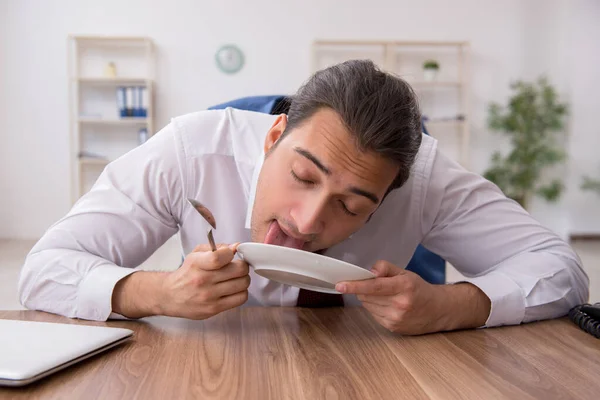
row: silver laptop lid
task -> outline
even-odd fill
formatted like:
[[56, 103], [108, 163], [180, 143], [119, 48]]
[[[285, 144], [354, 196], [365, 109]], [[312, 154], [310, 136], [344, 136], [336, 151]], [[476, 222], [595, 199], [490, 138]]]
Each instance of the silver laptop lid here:
[[27, 321], [5, 320], [0, 320], [0, 383], [7, 384], [13, 382], [36, 380], [32, 378], [42, 375], [46, 376], [45, 372], [56, 369], [74, 360], [88, 358], [84, 356], [104, 348], [109, 348], [111, 344], [133, 335], [132, 331], [128, 329], [53, 323]]

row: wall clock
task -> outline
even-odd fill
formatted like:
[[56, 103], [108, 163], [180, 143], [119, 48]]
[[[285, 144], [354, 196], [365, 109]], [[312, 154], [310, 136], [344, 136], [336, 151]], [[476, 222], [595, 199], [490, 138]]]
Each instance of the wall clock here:
[[225, 45], [219, 48], [215, 56], [216, 63], [220, 70], [225, 73], [230, 74], [236, 73], [241, 70], [244, 64], [244, 55], [240, 48], [234, 45]]

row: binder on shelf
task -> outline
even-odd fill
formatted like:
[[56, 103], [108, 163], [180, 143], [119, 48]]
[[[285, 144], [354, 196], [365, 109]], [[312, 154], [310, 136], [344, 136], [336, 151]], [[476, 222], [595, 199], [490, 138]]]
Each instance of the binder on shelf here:
[[132, 114], [136, 117], [144, 117], [143, 112], [143, 100], [142, 95], [144, 88], [145, 87], [139, 86], [134, 88], [135, 90], [135, 95], [134, 114]]
[[118, 115], [121, 117], [127, 117], [126, 102], [125, 98], [126, 94], [125, 87], [117, 87], [117, 103]]
[[118, 114], [121, 118], [128, 117], [139, 117], [146, 118], [148, 114], [148, 89], [144, 86], [137, 86], [133, 87], [117, 87], [117, 102]]
[[140, 105], [139, 112], [139, 116], [144, 118], [147, 117], [148, 101], [148, 91], [147, 87], [139, 87]]
[[125, 91], [126, 95], [125, 94], [126, 114], [127, 117], [132, 117], [133, 115], [134, 103], [134, 92], [133, 87], [127, 87]]
[[133, 97], [132, 106], [132, 116], [135, 117], [139, 117], [139, 109], [140, 105], [139, 92], [139, 88], [137, 87], [132, 87], [132, 93]]

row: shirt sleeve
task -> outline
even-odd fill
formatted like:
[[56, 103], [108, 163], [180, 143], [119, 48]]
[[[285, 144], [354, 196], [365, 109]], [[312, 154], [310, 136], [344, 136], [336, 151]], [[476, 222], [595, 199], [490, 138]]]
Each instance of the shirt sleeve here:
[[144, 144], [129, 152], [106, 167], [90, 191], [77, 202], [66, 216], [49, 228], [27, 256], [19, 279], [18, 290], [21, 303], [27, 308], [90, 320], [107, 320], [111, 314], [111, 302], [113, 289], [117, 282], [131, 273], [170, 237], [178, 231], [179, 216], [182, 210], [184, 173], [184, 154], [174, 121]]
[[423, 245], [448, 261], [468, 279], [463, 280], [472, 283], [481, 289], [491, 300], [491, 311], [485, 326], [506, 325], [564, 316], [570, 308], [587, 300], [589, 293], [589, 280], [576, 253], [554, 233], [544, 227], [533, 218], [517, 203], [505, 197], [498, 187], [481, 176], [469, 172], [437, 151], [423, 206]]

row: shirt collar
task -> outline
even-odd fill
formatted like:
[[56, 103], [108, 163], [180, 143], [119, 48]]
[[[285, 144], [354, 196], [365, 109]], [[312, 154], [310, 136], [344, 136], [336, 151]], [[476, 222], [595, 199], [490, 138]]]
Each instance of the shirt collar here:
[[265, 154], [262, 151], [256, 162], [252, 178], [250, 192], [248, 201], [248, 205], [246, 217], [245, 226], [246, 229], [251, 229], [251, 222], [253, 207], [254, 205], [258, 180], [264, 161]]

